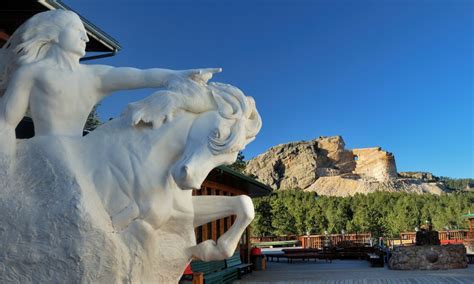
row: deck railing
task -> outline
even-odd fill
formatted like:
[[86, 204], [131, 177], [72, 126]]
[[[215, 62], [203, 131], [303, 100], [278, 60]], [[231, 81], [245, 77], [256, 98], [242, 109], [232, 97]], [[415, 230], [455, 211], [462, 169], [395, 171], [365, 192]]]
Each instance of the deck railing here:
[[298, 238], [304, 248], [322, 248], [327, 245], [336, 246], [359, 246], [370, 243], [371, 235], [370, 233], [362, 233], [360, 234], [339, 234], [317, 235], [305, 235]]
[[[297, 236], [293, 235], [285, 236], [255, 237], [250, 237], [251, 243], [270, 242], [280, 241], [299, 240], [301, 243], [302, 247], [315, 248], [321, 248], [326, 244], [330, 241], [331, 245], [335, 246], [354, 245], [361, 245], [370, 243], [371, 235], [370, 233], [362, 233], [360, 234], [347, 234], [309, 235]], [[470, 232], [467, 230], [452, 230], [448, 231], [438, 231], [441, 244], [456, 243], [461, 243], [466, 240], [474, 240], [474, 232]], [[415, 244], [415, 238], [416, 232], [402, 232], [399, 238], [385, 240], [389, 246], [398, 245], [411, 245]]]
[[298, 240], [298, 236], [294, 235], [289, 235], [285, 236], [274, 236], [256, 237], [250, 237], [250, 242], [253, 243], [268, 242], [287, 241], [294, 240]]
[[[438, 231], [439, 237], [441, 244], [452, 244], [463, 243], [465, 240], [474, 239], [474, 232], [470, 232], [467, 230], [450, 230], [448, 231]], [[400, 234], [400, 239], [388, 239], [388, 245], [392, 246], [395, 245], [411, 245], [415, 244], [415, 240], [416, 232], [404, 232]]]

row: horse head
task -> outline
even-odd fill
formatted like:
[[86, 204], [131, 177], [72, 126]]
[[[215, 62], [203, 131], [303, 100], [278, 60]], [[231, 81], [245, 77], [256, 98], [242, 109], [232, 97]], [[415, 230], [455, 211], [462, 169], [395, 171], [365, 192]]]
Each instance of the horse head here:
[[236, 159], [239, 151], [243, 150], [247, 144], [254, 140], [261, 127], [261, 119], [256, 109], [255, 102], [253, 98], [245, 96], [239, 89], [233, 86], [219, 83], [212, 83], [207, 86], [210, 90], [217, 109], [202, 113], [197, 116], [189, 131], [184, 151], [182, 157], [171, 167], [171, 173], [177, 185], [182, 189], [199, 189], [202, 183], [212, 169], [220, 165], [228, 165], [233, 163]]
[[[261, 127], [261, 120], [252, 97], [247, 97], [236, 87], [215, 83], [204, 86], [201, 98], [209, 99], [209, 110], [196, 113], [184, 109], [177, 111], [174, 119], [163, 122], [163, 110], [167, 105], [167, 97], [176, 95], [183, 99], [188, 94], [178, 94], [167, 91], [160, 91], [140, 101], [131, 103], [120, 117], [103, 125], [81, 140], [83, 145], [76, 155], [83, 160], [92, 162], [82, 167], [86, 170], [84, 175], [94, 185], [116, 228], [123, 228], [136, 218], [143, 219], [155, 228], [159, 227], [168, 219], [173, 202], [162, 202], [171, 196], [167, 188], [171, 186], [183, 189], [199, 189], [202, 183], [212, 169], [220, 165], [233, 163], [236, 159], [238, 152], [254, 139]], [[93, 153], [91, 159], [83, 159], [83, 153]], [[99, 156], [102, 161], [106, 161], [106, 166], [95, 163]]]

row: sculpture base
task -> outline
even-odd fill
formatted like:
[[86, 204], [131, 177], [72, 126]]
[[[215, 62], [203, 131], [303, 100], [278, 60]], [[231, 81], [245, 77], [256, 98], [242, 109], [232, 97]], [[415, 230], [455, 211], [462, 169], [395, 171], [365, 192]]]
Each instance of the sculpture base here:
[[192, 219], [171, 220], [158, 230], [149, 229], [144, 222], [137, 220], [121, 231], [115, 230], [108, 215], [95, 192], [88, 187], [80, 183], [64, 164], [57, 160], [46, 159], [42, 152], [34, 149], [23, 152], [20, 146], [20, 153], [18, 160], [20, 172], [8, 173], [0, 169], [0, 247], [0, 283], [152, 283], [177, 283], [190, 258], [185, 248], [195, 245]]
[[397, 270], [428, 270], [451, 269], [467, 268], [468, 262], [466, 255], [466, 248], [461, 244], [457, 245], [438, 245], [416, 246], [403, 246], [395, 248], [389, 262], [389, 268]]

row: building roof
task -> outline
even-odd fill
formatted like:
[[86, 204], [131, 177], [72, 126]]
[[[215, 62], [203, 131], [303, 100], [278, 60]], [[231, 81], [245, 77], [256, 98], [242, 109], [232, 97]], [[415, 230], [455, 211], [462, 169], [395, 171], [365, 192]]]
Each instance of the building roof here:
[[[3, 0], [0, 6], [0, 31], [2, 31], [8, 35], [10, 35], [24, 22], [35, 14], [50, 10], [61, 9], [73, 11], [74, 10], [58, 0]], [[86, 46], [86, 51], [91, 52], [98, 52], [105, 53], [108, 55], [98, 55], [101, 57], [113, 55], [121, 49], [120, 44], [113, 38], [96, 26], [80, 15], [78, 14], [83, 22], [90, 40]], [[96, 56], [82, 58], [85, 60], [97, 57]]]
[[254, 179], [235, 171], [228, 167], [224, 166], [219, 166], [211, 171], [211, 172], [206, 179], [207, 180], [213, 181], [230, 186], [243, 191], [251, 197], [260, 197], [268, 195], [272, 193], [272, 188]]

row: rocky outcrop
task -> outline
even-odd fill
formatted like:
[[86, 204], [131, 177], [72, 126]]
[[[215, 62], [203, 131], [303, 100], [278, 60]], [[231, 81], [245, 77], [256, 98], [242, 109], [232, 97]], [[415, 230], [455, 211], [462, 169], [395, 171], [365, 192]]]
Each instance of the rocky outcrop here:
[[400, 246], [395, 248], [389, 262], [390, 269], [401, 270], [427, 270], [450, 269], [454, 269], [467, 268], [468, 264], [468, 260], [466, 256], [466, 249], [461, 243], [456, 245], [445, 245], [415, 246]]
[[426, 182], [437, 182], [438, 180], [438, 178], [431, 173], [427, 172], [400, 172], [398, 174], [400, 178], [411, 179], [415, 179], [422, 180]]
[[444, 193], [445, 187], [440, 183], [424, 183], [418, 180], [411, 180], [395, 179], [384, 181], [378, 181], [373, 179], [361, 178], [352, 178], [337, 176], [332, 177], [322, 177], [318, 179], [312, 185], [305, 189], [305, 191], [313, 191], [319, 194], [317, 195], [342, 196], [350, 196], [357, 193], [366, 194], [379, 191], [398, 192], [408, 192], [421, 194], [424, 193], [428, 193], [440, 195], [440, 194]]
[[315, 169], [317, 166], [317, 161], [312, 142], [296, 142], [273, 147], [265, 153], [260, 155], [258, 159], [254, 159], [246, 166], [246, 173], [256, 173], [259, 180], [273, 188], [298, 188], [303, 189], [314, 182], [318, 178]]
[[378, 147], [354, 149], [345, 149], [345, 143], [341, 136], [334, 136], [330, 137], [320, 137], [311, 141], [294, 142], [275, 146], [248, 162], [245, 172], [256, 176], [259, 180], [275, 189], [302, 189], [308, 191], [314, 191], [322, 195], [346, 196], [358, 193], [368, 193], [378, 191], [395, 191], [442, 194], [445, 189], [442, 183], [437, 182], [436, 178], [428, 173], [397, 173], [395, 158], [393, 154], [385, 151]]

